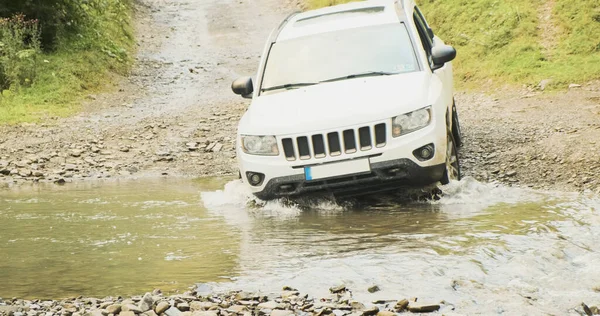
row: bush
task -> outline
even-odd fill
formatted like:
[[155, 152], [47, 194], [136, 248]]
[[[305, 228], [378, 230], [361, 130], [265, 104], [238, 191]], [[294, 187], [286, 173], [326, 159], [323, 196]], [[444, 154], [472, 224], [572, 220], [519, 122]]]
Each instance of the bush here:
[[26, 20], [24, 15], [16, 15], [11, 18], [0, 19], [0, 91], [8, 89], [14, 90], [22, 86], [30, 86], [35, 78], [37, 62], [41, 51], [40, 44], [40, 34], [38, 20]]

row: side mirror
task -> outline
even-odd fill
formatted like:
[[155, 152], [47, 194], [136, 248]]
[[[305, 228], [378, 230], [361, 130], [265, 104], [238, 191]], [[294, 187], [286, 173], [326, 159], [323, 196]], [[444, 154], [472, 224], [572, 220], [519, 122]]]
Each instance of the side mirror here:
[[444, 64], [451, 61], [455, 59], [456, 55], [456, 50], [452, 46], [446, 45], [440, 45], [432, 47], [432, 58], [434, 66], [434, 70], [442, 68]]
[[252, 95], [254, 91], [252, 78], [248, 77], [244, 77], [236, 79], [233, 83], [231, 87], [234, 93], [238, 95], [240, 95], [245, 98], [252, 98]]

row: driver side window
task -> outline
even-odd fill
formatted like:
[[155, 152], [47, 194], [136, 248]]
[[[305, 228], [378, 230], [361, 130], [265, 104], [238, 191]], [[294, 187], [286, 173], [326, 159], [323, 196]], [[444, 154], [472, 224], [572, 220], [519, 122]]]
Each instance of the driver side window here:
[[425, 50], [430, 66], [433, 62], [431, 54], [433, 43], [432, 39], [429, 35], [427, 29], [426, 22], [422, 18], [418, 12], [415, 6], [415, 11], [413, 15], [414, 22], [417, 28], [418, 33], [424, 50]]

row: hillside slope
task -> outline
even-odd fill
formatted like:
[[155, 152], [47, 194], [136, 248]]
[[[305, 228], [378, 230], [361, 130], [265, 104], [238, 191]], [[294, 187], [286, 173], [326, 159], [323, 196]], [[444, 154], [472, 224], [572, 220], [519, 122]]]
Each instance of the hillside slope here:
[[[449, 44], [454, 45], [459, 53], [455, 62], [456, 76], [462, 86], [471, 87], [491, 80], [498, 83], [520, 83], [536, 85], [542, 80], [551, 79], [550, 87], [565, 87], [572, 83], [580, 83], [600, 78], [600, 0], [533, 0], [529, 1], [515, 0], [419, 0], [417, 1], [435, 32]], [[311, 9], [346, 2], [350, 0], [308, 0], [307, 6]]]

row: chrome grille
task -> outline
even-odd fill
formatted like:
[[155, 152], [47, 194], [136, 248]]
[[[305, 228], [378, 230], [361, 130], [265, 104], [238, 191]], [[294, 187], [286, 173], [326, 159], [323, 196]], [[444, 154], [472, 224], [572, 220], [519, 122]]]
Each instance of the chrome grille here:
[[287, 160], [294, 161], [297, 159], [306, 160], [313, 158], [324, 158], [328, 156], [335, 157], [343, 153], [348, 155], [366, 151], [376, 148], [380, 148], [385, 146], [387, 141], [386, 137], [387, 133], [385, 123], [381, 123], [373, 126], [364, 126], [357, 129], [349, 129], [338, 132], [332, 132], [325, 134], [316, 134], [308, 136], [300, 136], [292, 138], [286, 138], [282, 139], [282, 145], [284, 154]]

